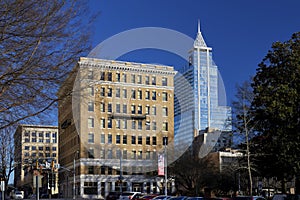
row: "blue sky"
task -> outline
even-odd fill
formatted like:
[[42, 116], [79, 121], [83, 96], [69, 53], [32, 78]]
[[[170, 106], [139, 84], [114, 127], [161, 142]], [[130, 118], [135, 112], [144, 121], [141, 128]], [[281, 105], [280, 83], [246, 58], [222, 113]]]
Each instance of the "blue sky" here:
[[[197, 0], [123, 0], [88, 0], [93, 11], [100, 11], [100, 15], [96, 22], [93, 38], [93, 45], [95, 46], [106, 39], [121, 32], [131, 29], [143, 27], [161, 27], [175, 30], [194, 38], [196, 37], [198, 18], [201, 22], [201, 31], [208, 46], [213, 47], [213, 58], [218, 67], [223, 79], [226, 89], [228, 102], [230, 103], [235, 93], [235, 85], [245, 80], [254, 75], [258, 64], [270, 49], [273, 42], [278, 41], [285, 41], [289, 39], [294, 32], [300, 31], [300, 0], [294, 0]], [[148, 63], [158, 63], [180, 67], [185, 61], [170, 53], [164, 52], [157, 50], [138, 50], [120, 57], [120, 60], [124, 60]]]

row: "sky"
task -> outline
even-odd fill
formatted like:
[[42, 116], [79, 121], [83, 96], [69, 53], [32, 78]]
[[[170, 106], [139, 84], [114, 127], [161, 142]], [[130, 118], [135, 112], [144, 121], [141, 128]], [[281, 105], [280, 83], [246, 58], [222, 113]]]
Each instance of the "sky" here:
[[[273, 42], [278, 41], [284, 42], [288, 40], [293, 33], [300, 31], [300, 0], [190, 0], [93, 0], [89, 0], [89, 5], [92, 11], [99, 11], [100, 15], [95, 24], [93, 35], [93, 46], [95, 47], [100, 43], [113, 36], [124, 31], [144, 27], [158, 27], [171, 29], [182, 33], [194, 39], [197, 33], [198, 20], [200, 20], [201, 32], [207, 45], [213, 49], [213, 60], [217, 65], [223, 79], [227, 95], [227, 103], [230, 104], [234, 97], [236, 84], [249, 80], [249, 76], [254, 76], [258, 65], [270, 49]], [[130, 52], [118, 58], [120, 60], [148, 63], [157, 63], [174, 66], [175, 70], [185, 64], [185, 60], [169, 52], [151, 49], [147, 49]]]

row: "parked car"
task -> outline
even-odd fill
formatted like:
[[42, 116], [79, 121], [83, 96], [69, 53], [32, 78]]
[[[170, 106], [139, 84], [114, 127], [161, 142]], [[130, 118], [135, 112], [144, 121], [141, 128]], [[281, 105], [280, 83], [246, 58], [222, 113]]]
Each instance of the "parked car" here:
[[173, 197], [172, 197], [168, 200], [185, 200], [189, 197], [185, 196], [175, 196]]
[[137, 200], [150, 200], [156, 197], [157, 196], [159, 195], [157, 194], [151, 194], [147, 195], [144, 195], [138, 198], [134, 198]]
[[134, 200], [134, 199], [142, 196], [143, 195], [139, 192], [124, 192], [119, 196], [119, 200]]
[[260, 196], [235, 196], [237, 197], [233, 197], [232, 200], [266, 200], [264, 197]]
[[106, 200], [115, 200], [119, 199], [119, 198], [121, 194], [121, 192], [117, 191], [113, 191], [109, 192], [110, 193], [106, 196]]
[[274, 194], [272, 198], [272, 200], [300, 200], [300, 195], [298, 194]]
[[204, 197], [188, 197], [187, 200], [204, 200]]
[[170, 199], [172, 196], [171, 196], [160, 195], [155, 197], [151, 200], [159, 200]]
[[15, 199], [23, 199], [24, 197], [23, 192], [19, 191], [14, 191], [16, 192], [13, 192], [12, 198]]

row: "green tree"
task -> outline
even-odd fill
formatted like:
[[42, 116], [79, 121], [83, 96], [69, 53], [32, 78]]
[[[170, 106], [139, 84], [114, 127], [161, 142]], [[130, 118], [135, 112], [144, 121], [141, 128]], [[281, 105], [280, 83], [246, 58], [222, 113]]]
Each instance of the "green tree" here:
[[300, 117], [300, 33], [299, 32], [292, 35], [291, 39], [285, 42], [275, 42], [272, 46], [272, 50], [269, 51], [261, 63], [254, 78], [254, 82], [252, 86], [254, 90], [254, 99], [252, 105], [254, 115], [257, 126], [257, 130], [262, 134], [256, 141], [256, 145], [259, 155], [258, 162], [261, 168], [271, 176], [274, 176], [280, 179], [282, 183], [282, 192], [286, 192], [286, 180], [295, 176], [300, 171], [300, 161], [299, 157], [300, 153], [300, 127], [299, 125]]

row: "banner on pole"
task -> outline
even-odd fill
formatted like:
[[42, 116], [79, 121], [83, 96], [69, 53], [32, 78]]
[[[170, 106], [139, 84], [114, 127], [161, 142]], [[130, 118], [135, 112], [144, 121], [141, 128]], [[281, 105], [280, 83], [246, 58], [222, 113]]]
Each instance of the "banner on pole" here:
[[164, 154], [159, 154], [158, 157], [158, 175], [160, 176], [164, 176]]

